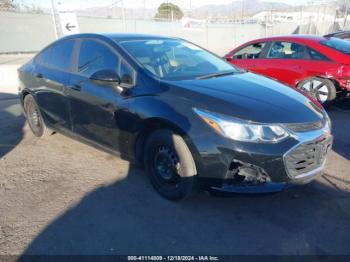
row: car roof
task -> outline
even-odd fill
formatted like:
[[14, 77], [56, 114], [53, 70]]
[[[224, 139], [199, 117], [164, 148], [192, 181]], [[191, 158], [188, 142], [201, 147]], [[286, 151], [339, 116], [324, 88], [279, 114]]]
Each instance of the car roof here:
[[339, 36], [343, 36], [350, 35], [350, 30], [345, 30], [347, 31], [339, 31], [325, 35], [324, 37], [328, 37]]
[[146, 34], [126, 33], [84, 33], [80, 34], [76, 34], [64, 37], [66, 39], [90, 38], [99, 38], [99, 39], [103, 38], [107, 38], [113, 41], [119, 42], [124, 41], [138, 40], [169, 39], [179, 39], [177, 38], [171, 37], [158, 35]]
[[295, 34], [297, 35], [285, 35], [275, 36], [264, 38], [257, 39], [251, 42], [258, 42], [263, 41], [261, 42], [270, 41], [293, 41], [303, 43], [312, 43], [319, 42], [326, 39], [325, 37], [316, 35], [301, 35]]

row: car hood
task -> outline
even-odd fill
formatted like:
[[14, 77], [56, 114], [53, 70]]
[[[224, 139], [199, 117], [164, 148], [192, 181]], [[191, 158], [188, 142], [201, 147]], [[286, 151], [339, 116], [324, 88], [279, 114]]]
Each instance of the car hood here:
[[197, 80], [169, 81], [168, 83], [175, 88], [181, 88], [185, 91], [183, 95], [193, 103], [193, 107], [198, 107], [202, 109], [233, 116], [239, 118], [256, 122], [267, 123], [299, 123], [319, 121], [323, 116], [323, 109], [319, 108], [306, 97], [297, 91], [289, 87], [268, 78], [251, 73], [238, 73], [238, 74], [207, 79]]

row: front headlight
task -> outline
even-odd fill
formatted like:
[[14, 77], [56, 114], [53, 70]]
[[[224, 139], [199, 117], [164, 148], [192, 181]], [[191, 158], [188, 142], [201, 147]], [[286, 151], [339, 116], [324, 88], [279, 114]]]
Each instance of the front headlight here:
[[283, 140], [289, 136], [289, 134], [282, 126], [274, 124], [265, 124], [253, 123], [243, 120], [219, 114], [194, 108], [194, 110], [199, 117], [211, 127], [218, 132], [224, 136], [234, 140], [247, 142], [264, 143], [275, 143], [279, 142]]

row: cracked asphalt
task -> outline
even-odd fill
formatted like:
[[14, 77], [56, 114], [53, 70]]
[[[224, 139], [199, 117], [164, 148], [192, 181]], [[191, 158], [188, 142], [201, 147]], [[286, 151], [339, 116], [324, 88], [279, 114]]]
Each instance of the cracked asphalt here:
[[0, 255], [47, 254], [140, 254], [144, 255], [177, 254], [277, 254], [350, 254], [350, 100], [339, 101], [327, 110], [332, 120], [335, 139], [334, 147], [329, 157], [324, 175], [307, 185], [292, 188], [280, 193], [268, 195], [234, 195], [230, 197], [214, 197], [205, 192], [185, 202], [174, 203], [161, 198], [151, 187], [144, 172], [125, 161], [59, 134], [43, 139], [34, 138], [25, 122], [17, 98], [12, 95], [0, 95]]

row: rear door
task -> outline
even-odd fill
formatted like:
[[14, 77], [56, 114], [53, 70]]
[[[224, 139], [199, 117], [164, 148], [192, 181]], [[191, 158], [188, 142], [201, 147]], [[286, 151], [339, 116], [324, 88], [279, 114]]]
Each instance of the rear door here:
[[127, 99], [113, 88], [108, 86], [97, 85], [90, 80], [90, 76], [98, 71], [107, 69], [116, 71], [121, 78], [122, 82], [129, 82], [124, 84], [134, 85], [135, 79], [135, 71], [119, 55], [113, 48], [103, 41], [96, 39], [81, 39], [78, 45], [79, 49], [76, 59], [76, 65], [70, 81], [70, 88], [68, 92], [70, 102], [73, 131], [83, 137], [99, 144], [113, 149], [119, 152], [120, 132], [118, 122], [121, 116], [127, 109], [128, 104]]
[[35, 78], [36, 84], [35, 92], [36, 100], [41, 110], [42, 115], [47, 123], [57, 129], [71, 129], [68, 102], [65, 91], [70, 81], [72, 60], [72, 56], [75, 44], [75, 40], [62, 40], [51, 46], [46, 49], [36, 57], [36, 65], [35, 72], [33, 72]]
[[265, 75], [280, 81], [291, 86], [295, 86], [298, 79], [302, 78], [305, 73], [305, 68], [309, 62], [309, 56], [307, 52], [307, 47], [303, 45], [296, 43], [285, 41], [276, 41], [272, 42], [266, 54], [266, 60], [268, 66], [264, 72]]

